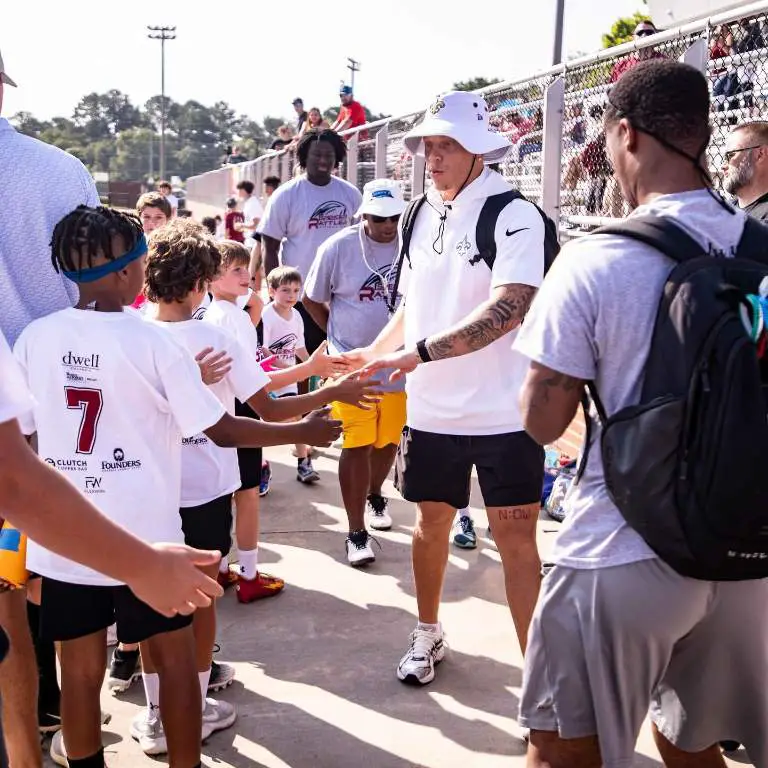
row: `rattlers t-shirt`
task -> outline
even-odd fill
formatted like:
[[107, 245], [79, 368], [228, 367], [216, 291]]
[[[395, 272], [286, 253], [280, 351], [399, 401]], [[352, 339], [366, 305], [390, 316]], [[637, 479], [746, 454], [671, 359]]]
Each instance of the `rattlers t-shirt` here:
[[[32, 412], [19, 420], [26, 434], [38, 433], [38, 454], [92, 501], [106, 516], [146, 542], [183, 542], [179, 509], [180, 503], [182, 438], [195, 436], [219, 421], [226, 411], [222, 404], [202, 383], [198, 366], [190, 354], [162, 329], [128, 312], [110, 313], [66, 309], [32, 322], [22, 333], [13, 349], [35, 402]], [[57, 555], [30, 541], [27, 557], [30, 570], [64, 582], [91, 585], [113, 585], [119, 582]]]
[[[305, 347], [303, 319], [296, 309], [291, 309], [290, 319], [285, 319], [278, 314], [273, 303], [266, 306], [262, 314], [263, 340], [263, 346], [269, 349], [270, 353], [276, 356], [276, 362], [279, 367], [290, 367], [296, 364], [296, 350]], [[276, 396], [287, 394], [298, 394], [297, 384], [292, 384], [275, 391]]]
[[326, 186], [317, 186], [302, 176], [279, 187], [270, 198], [257, 232], [281, 241], [279, 260], [281, 265], [294, 267], [306, 278], [319, 246], [334, 233], [350, 225], [362, 201], [362, 196], [355, 186], [334, 176]]
[[[235, 397], [244, 403], [257, 392], [269, 384], [269, 379], [255, 359], [233, 336], [221, 328], [192, 319], [180, 322], [150, 321], [167, 330], [193, 357], [206, 347], [225, 352], [232, 360], [230, 372], [220, 382], [208, 386], [231, 415], [235, 415]], [[225, 495], [232, 493], [241, 486], [236, 449], [219, 447], [202, 432], [182, 440], [181, 507], [199, 506]]]

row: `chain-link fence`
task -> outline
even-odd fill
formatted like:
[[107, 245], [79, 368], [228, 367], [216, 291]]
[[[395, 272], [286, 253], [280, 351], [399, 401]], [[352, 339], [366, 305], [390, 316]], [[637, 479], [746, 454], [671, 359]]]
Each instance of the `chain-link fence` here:
[[[768, 0], [675, 29], [560, 65], [526, 80], [495, 85], [481, 91], [489, 105], [491, 126], [509, 138], [512, 149], [498, 169], [511, 183], [558, 220], [564, 235], [576, 235], [609, 219], [624, 216], [629, 210], [608, 161], [602, 121], [611, 85], [641, 61], [660, 57], [685, 60], [704, 71], [711, 85], [713, 137], [707, 155], [716, 185], [720, 183], [727, 136], [736, 124], [768, 116]], [[401, 182], [407, 199], [431, 186], [422, 158], [412, 158], [404, 148], [403, 137], [421, 118], [421, 111], [344, 132], [350, 154], [338, 174], [360, 187], [373, 178], [385, 176]], [[240, 179], [249, 178], [260, 187], [264, 177], [274, 174], [286, 182], [295, 173], [295, 153], [281, 152], [188, 179], [188, 198], [192, 207], [197, 203], [221, 207]]]

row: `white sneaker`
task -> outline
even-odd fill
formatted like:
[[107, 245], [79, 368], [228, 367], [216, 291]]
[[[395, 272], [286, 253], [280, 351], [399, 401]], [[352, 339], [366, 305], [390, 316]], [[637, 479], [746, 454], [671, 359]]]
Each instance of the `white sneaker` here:
[[371, 543], [372, 539], [367, 532], [356, 532], [354, 541], [349, 535], [346, 540], [346, 546], [347, 558], [350, 565], [354, 567], [360, 567], [368, 565], [376, 561], [375, 555], [373, 551]]
[[52, 739], [49, 753], [52, 761], [57, 765], [62, 766], [69, 766], [66, 750], [63, 740], [63, 735], [61, 729], [54, 734]]
[[114, 646], [118, 644], [117, 632], [116, 623], [107, 628], [107, 646], [110, 647]]
[[367, 508], [369, 515], [369, 523], [371, 528], [375, 530], [390, 530], [392, 526], [393, 522], [388, 510], [388, 500], [382, 496], [373, 494], [368, 496], [367, 501]]
[[142, 751], [148, 755], [160, 755], [168, 753], [167, 743], [160, 715], [160, 710], [156, 707], [144, 707], [133, 719], [130, 726], [130, 734], [133, 739], [137, 740]]
[[399, 663], [397, 670], [397, 677], [405, 683], [425, 685], [431, 682], [435, 676], [435, 665], [442, 661], [445, 655], [444, 635], [441, 629], [438, 633], [416, 628], [410, 636], [410, 647]]
[[233, 725], [237, 717], [237, 713], [234, 706], [224, 701], [218, 700], [209, 697], [205, 699], [205, 706], [203, 712], [203, 740], [207, 739], [213, 732], [226, 729]]

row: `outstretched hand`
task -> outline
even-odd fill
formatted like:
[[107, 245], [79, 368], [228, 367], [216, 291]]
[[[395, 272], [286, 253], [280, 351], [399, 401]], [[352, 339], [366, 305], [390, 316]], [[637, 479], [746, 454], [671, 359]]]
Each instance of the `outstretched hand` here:
[[307, 361], [312, 367], [312, 375], [317, 376], [322, 379], [330, 378], [347, 372], [348, 368], [341, 357], [327, 354], [328, 343], [324, 340], [320, 345], [312, 354]]
[[139, 568], [136, 578], [130, 581], [128, 585], [137, 597], [161, 614], [168, 617], [178, 614], [188, 615], [196, 609], [209, 606], [213, 598], [220, 597], [223, 593], [221, 586], [202, 572], [199, 567], [217, 565], [221, 559], [221, 553], [217, 551], [202, 551], [178, 544], [157, 543], [151, 546], [155, 554]]
[[351, 373], [343, 376], [327, 386], [334, 400], [355, 406], [363, 410], [370, 410], [381, 398], [381, 392], [376, 382], [370, 381], [369, 377], [356, 373]]
[[214, 353], [213, 347], [206, 347], [194, 357], [199, 366], [203, 383], [210, 386], [219, 382], [231, 371], [232, 358], [227, 355], [226, 351]]
[[394, 369], [389, 377], [389, 381], [393, 383], [403, 378], [405, 375], [414, 371], [421, 361], [417, 353], [403, 350], [385, 355], [364, 365], [360, 372], [361, 378], [368, 378], [377, 372], [386, 369]]

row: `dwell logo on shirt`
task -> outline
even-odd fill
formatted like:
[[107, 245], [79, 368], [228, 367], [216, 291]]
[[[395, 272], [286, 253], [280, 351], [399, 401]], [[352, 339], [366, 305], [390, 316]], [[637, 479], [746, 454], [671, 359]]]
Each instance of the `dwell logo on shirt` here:
[[308, 221], [308, 229], [337, 229], [347, 226], [349, 222], [349, 218], [346, 205], [338, 201], [326, 201], [315, 208]]

